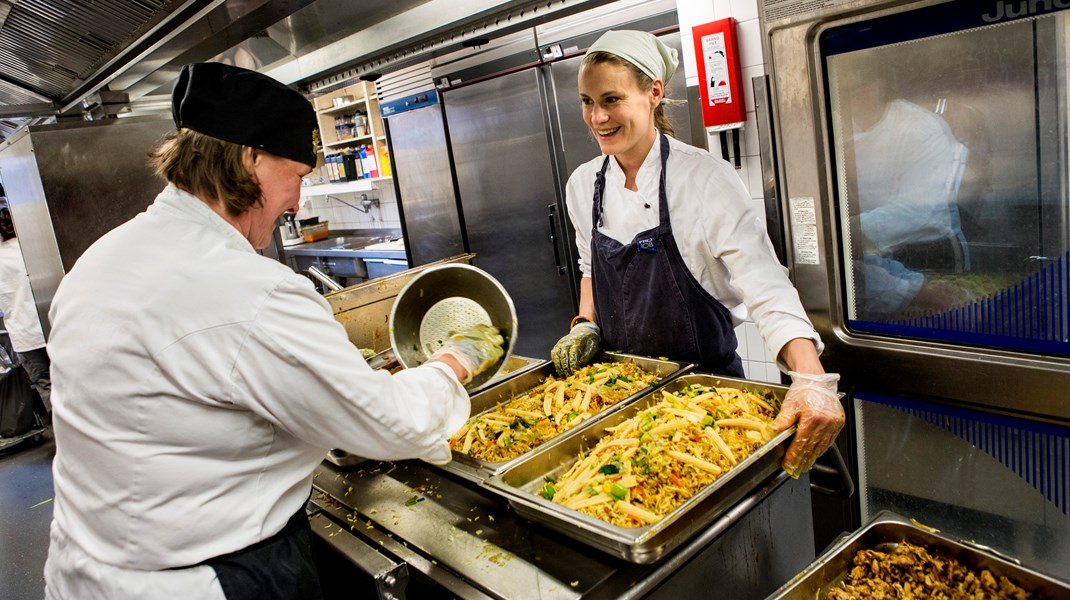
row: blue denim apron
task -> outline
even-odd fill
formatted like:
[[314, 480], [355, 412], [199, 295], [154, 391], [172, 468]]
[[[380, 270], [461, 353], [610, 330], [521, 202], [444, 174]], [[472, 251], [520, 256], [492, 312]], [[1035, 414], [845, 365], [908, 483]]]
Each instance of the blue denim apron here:
[[660, 135], [661, 171], [659, 193], [659, 225], [636, 235], [630, 244], [623, 244], [597, 231], [602, 221], [602, 206], [609, 155], [596, 176], [594, 192], [591, 252], [593, 294], [598, 323], [602, 331], [603, 347], [650, 357], [661, 357], [696, 363], [702, 371], [738, 377], [743, 377], [742, 363], [736, 352], [737, 342], [729, 311], [700, 286], [684, 262], [674, 238], [670, 221], [666, 190], [666, 167], [670, 149], [667, 137]]

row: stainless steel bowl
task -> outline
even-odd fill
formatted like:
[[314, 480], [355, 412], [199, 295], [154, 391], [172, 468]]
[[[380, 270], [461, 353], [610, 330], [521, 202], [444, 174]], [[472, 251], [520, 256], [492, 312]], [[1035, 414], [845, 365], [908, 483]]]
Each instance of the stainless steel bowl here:
[[427, 270], [415, 277], [401, 290], [392, 308], [389, 319], [391, 345], [400, 363], [406, 368], [412, 368], [422, 364], [442, 346], [444, 340], [452, 333], [480, 324], [497, 326], [505, 338], [505, 351], [501, 360], [473, 378], [465, 387], [470, 390], [476, 389], [494, 377], [507, 363], [512, 353], [517, 333], [517, 320], [514, 305], [509, 295], [497, 280], [481, 269], [465, 264], [447, 264]]

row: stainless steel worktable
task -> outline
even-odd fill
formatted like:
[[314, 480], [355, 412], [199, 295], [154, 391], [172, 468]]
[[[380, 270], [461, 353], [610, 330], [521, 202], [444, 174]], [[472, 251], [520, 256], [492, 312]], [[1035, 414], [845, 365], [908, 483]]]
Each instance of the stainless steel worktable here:
[[308, 242], [284, 247], [283, 251], [287, 254], [297, 256], [313, 256], [370, 258], [405, 259], [405, 250], [384, 250], [366, 249], [366, 247], [396, 236], [370, 235], [341, 235], [314, 242]]
[[348, 548], [349, 562], [337, 560], [321, 572], [329, 597], [376, 576], [380, 598], [397, 598], [408, 597], [515, 598], [684, 598], [716, 592], [719, 597], [738, 599], [764, 598], [807, 566], [815, 558], [808, 479], [793, 480], [778, 471], [704, 531], [658, 562], [644, 566], [628, 563], [519, 518], [505, 501], [490, 491], [420, 461], [385, 462], [367, 461], [347, 470], [325, 461], [313, 479], [313, 533], [329, 549]]

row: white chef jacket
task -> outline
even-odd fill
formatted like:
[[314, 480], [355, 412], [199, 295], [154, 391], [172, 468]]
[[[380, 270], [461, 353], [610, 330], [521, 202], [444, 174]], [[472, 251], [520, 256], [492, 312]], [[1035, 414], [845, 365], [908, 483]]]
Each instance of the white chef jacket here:
[[946, 239], [950, 235], [961, 235], [954, 198], [966, 155], [966, 149], [956, 139], [948, 124], [938, 115], [906, 100], [895, 100], [888, 105], [882, 118], [871, 130], [863, 131], [856, 127], [854, 137], [857, 184], [862, 231], [882, 255], [908, 244]]
[[[751, 317], [766, 343], [776, 356], [787, 342], [795, 338], [812, 338], [820, 352], [824, 347], [809, 320], [785, 269], [777, 260], [763, 223], [735, 170], [725, 161], [671, 137], [666, 188], [672, 230], [684, 262], [703, 289], [727, 308], [736, 326]], [[637, 234], [659, 224], [660, 140], [656, 139], [636, 176], [637, 192], [625, 189], [625, 174], [615, 159], [610, 159], [606, 174], [601, 232], [619, 242], [629, 245]], [[569, 178], [566, 189], [566, 199], [569, 215], [575, 228], [580, 270], [584, 277], [591, 277], [592, 208], [595, 178], [605, 159], [604, 154], [578, 167]]]
[[13, 347], [16, 352], [24, 352], [45, 347], [45, 339], [29, 282], [22, 252], [17, 237], [0, 243], [0, 310], [3, 314], [3, 321]]
[[60, 283], [51, 308], [52, 393], [57, 451], [54, 462], [55, 509], [46, 576], [50, 597], [163, 598], [180, 588], [210, 589], [215, 576], [211, 568], [167, 572], [244, 548], [278, 532], [308, 499], [314, 470], [330, 447], [338, 447], [367, 458], [390, 459], [417, 457], [440, 463], [451, 459], [447, 441], [470, 414], [469, 397], [449, 368], [436, 362], [395, 375], [371, 370], [311, 283], [282, 264], [257, 254], [243, 236], [196, 197], [168, 186], [146, 211], [95, 242]]

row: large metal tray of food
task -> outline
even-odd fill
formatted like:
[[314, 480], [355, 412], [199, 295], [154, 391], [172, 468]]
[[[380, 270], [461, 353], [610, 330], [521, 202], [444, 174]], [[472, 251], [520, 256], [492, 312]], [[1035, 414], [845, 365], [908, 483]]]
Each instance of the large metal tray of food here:
[[[567, 386], [555, 386], [554, 395], [559, 405], [551, 405], [547, 414], [540, 396], [538, 411], [518, 410], [515, 406], [532, 403], [526, 399], [530, 394], [540, 393], [549, 380], [559, 380], [554, 365], [550, 361], [484, 389], [471, 397], [471, 417], [451, 440], [453, 460], [441, 468], [477, 483], [507, 468], [537, 448], [568, 432], [608, 416], [644, 394], [650, 389], [691, 368], [692, 364], [620, 353], [603, 353], [595, 356], [590, 365], [576, 374]], [[594, 402], [589, 398], [583, 410], [564, 407], [569, 400], [583, 404], [584, 398], [566, 394], [573, 385], [586, 386], [594, 390]], [[652, 376], [648, 383], [627, 377], [623, 373], [634, 374], [637, 367]], [[507, 414], [510, 423], [495, 424], [494, 419], [503, 419]]]
[[[509, 379], [545, 365], [550, 361], [515, 355], [511, 355], [505, 365], [497, 375], [485, 384], [482, 389], [496, 385]], [[403, 369], [396, 357], [392, 349], [389, 348], [372, 356], [367, 359], [369, 366], [376, 370], [386, 369], [393, 373]], [[326, 460], [340, 467], [351, 467], [364, 462], [364, 458], [340, 449], [331, 449], [326, 456]]]
[[[1016, 559], [968, 541], [956, 541], [927, 526], [889, 511], [881, 511], [867, 524], [831, 547], [802, 572], [771, 595], [767, 600], [815, 600], [876, 597], [883, 591], [883, 597], [950, 597], [995, 599], [1008, 598], [1070, 598], [1070, 585], [1020, 565]], [[954, 587], [953, 594], [943, 586], [948, 582]]]
[[[634, 563], [655, 562], [713, 521], [777, 471], [794, 427], [776, 434], [770, 426], [788, 388], [783, 386], [701, 373], [686, 373], [639, 398], [620, 411], [537, 450], [486, 480], [484, 486], [504, 496], [521, 516], [544, 525], [584, 543]], [[558, 502], [574, 503], [584, 488], [592, 502], [601, 501], [613, 523], [579, 511], [593, 507], [570, 508]], [[753, 408], [751, 413], [762, 412], [760, 418], [729, 404], [754, 402], [755, 395], [766, 408]], [[562, 481], [562, 476], [587, 472], [592, 478], [591, 488], [585, 488], [581, 477]], [[638, 450], [612, 454], [614, 445]], [[636, 506], [635, 502], [648, 507], [661, 507], [661, 514]], [[744, 429], [757, 432], [759, 439], [751, 439]], [[601, 494], [611, 495], [612, 500], [600, 499]], [[616, 521], [629, 521], [627, 527]], [[756, 423], [741, 423], [746, 418]]]

